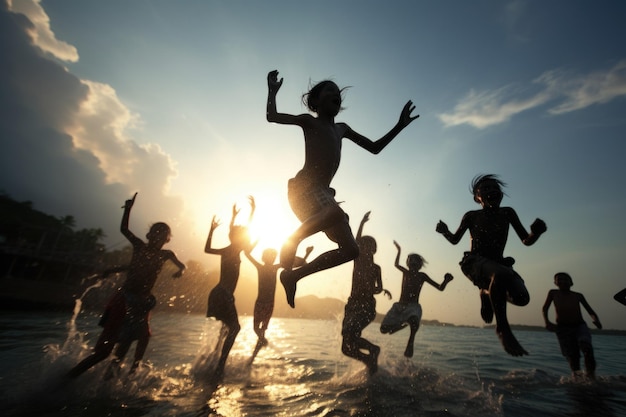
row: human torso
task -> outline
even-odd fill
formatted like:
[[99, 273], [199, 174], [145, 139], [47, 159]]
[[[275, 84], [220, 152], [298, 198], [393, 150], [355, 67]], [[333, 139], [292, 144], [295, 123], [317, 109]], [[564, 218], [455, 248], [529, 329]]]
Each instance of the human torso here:
[[558, 290], [554, 290], [553, 295], [553, 300], [556, 312], [556, 322], [560, 325], [571, 326], [578, 325], [584, 322], [580, 307], [580, 294], [575, 292], [569, 291], [567, 292]]
[[133, 244], [133, 253], [129, 267], [126, 280], [122, 287], [123, 290], [137, 295], [149, 295], [167, 258], [167, 251], [151, 248], [139, 240]]
[[420, 294], [423, 284], [425, 280], [424, 276], [425, 274], [421, 272], [416, 272], [408, 270], [403, 275], [401, 294], [399, 302], [402, 303], [418, 303]]
[[313, 117], [310, 124], [303, 128], [305, 140], [305, 163], [299, 174], [306, 177], [313, 182], [328, 187], [339, 167], [341, 156], [342, 139], [346, 130], [345, 124], [324, 122]]
[[497, 208], [499, 209], [481, 210], [473, 211], [466, 214], [471, 237], [471, 252], [499, 262], [503, 257], [504, 250], [507, 242], [510, 223], [509, 216], [509, 208]]

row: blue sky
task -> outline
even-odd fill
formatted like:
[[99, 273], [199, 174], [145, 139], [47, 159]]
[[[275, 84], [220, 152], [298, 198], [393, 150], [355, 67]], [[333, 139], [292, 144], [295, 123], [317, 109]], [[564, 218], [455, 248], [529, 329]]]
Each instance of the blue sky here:
[[[508, 184], [504, 204], [514, 207], [527, 229], [537, 216], [547, 222], [548, 232], [533, 246], [525, 248], [511, 232], [506, 254], [514, 257], [532, 295], [529, 306], [508, 308], [511, 323], [542, 324], [541, 309], [555, 272], [567, 271], [608, 328], [625, 329], [626, 308], [611, 298], [626, 285], [621, 259], [626, 253], [626, 170], [623, 160], [626, 153], [626, 6], [623, 2], [557, 1], [317, 1], [168, 1], [14, 0], [1, 6], [3, 63], [1, 71], [2, 132], [0, 189], [19, 200], [32, 200], [37, 208], [58, 215], [74, 214], [80, 227], [103, 227], [111, 248], [125, 243], [118, 231], [121, 202], [139, 191], [130, 226], [140, 234], [154, 221], [168, 221], [175, 232], [170, 246], [184, 260], [195, 259], [217, 267], [217, 260], [201, 252], [214, 213], [226, 224], [216, 231], [216, 245], [226, 245], [226, 229], [233, 202], [245, 208], [249, 194], [257, 198], [256, 231], [260, 248], [277, 245], [298, 224], [286, 202], [286, 182], [303, 164], [303, 141], [300, 129], [265, 122], [266, 73], [276, 68], [285, 81], [277, 99], [279, 111], [297, 114], [306, 112], [299, 99], [311, 83], [329, 77], [346, 90], [343, 112], [336, 119], [375, 140], [392, 128], [406, 100], [412, 100], [420, 117], [376, 157], [346, 141], [341, 166], [333, 184], [355, 231], [364, 212], [373, 211], [364, 231], [376, 238], [385, 287], [399, 297], [401, 274], [393, 267], [395, 239], [403, 246], [402, 262], [410, 252], [421, 253], [429, 262], [424, 271], [439, 282], [448, 271], [456, 277], [443, 294], [427, 286], [420, 295], [425, 319], [480, 326], [478, 294], [457, 266], [463, 252], [469, 248], [469, 234], [454, 247], [433, 230], [441, 218], [454, 230], [465, 212], [478, 208], [468, 190], [471, 179], [479, 173], [496, 173]], [[297, 293], [347, 298], [350, 290], [351, 264], [303, 279]], [[311, 239], [316, 254], [332, 247], [322, 235]], [[379, 296], [378, 311], [384, 313], [392, 303]], [[251, 267], [244, 262], [243, 275], [254, 275]], [[255, 282], [245, 279], [240, 283], [255, 289]]]

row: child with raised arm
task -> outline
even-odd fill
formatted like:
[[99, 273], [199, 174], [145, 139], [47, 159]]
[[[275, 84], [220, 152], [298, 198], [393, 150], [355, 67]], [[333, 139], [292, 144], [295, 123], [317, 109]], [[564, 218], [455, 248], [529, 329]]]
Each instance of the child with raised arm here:
[[[283, 82], [282, 78], [278, 81], [278, 71], [268, 72], [267, 121], [276, 123], [300, 126], [303, 130], [305, 145], [305, 159], [303, 168], [288, 183], [288, 197], [291, 208], [302, 224], [287, 240], [281, 249], [280, 262], [285, 269], [280, 276], [281, 282], [284, 287], [289, 305], [293, 308], [297, 282], [310, 274], [342, 264], [356, 258], [358, 254], [358, 248], [349, 225], [347, 216], [334, 198], [335, 193], [330, 184], [339, 166], [341, 154], [342, 139], [346, 138], [372, 153], [378, 154], [407, 126], [419, 116], [411, 116], [414, 107], [411, 101], [407, 102], [402, 111], [399, 120], [391, 130], [377, 141], [373, 141], [352, 130], [347, 124], [335, 122], [335, 118], [341, 109], [342, 100], [341, 91], [334, 82], [326, 80], [317, 84], [303, 97], [310, 111], [316, 113], [317, 118], [310, 114], [291, 115], [277, 112], [276, 103], [276, 96]], [[337, 249], [325, 252], [303, 267], [292, 271], [293, 261], [299, 243], [304, 239], [323, 230], [329, 238], [338, 245]]]
[[[581, 304], [591, 317], [593, 324], [599, 329], [603, 329], [597, 315], [587, 302], [584, 296], [580, 293], [570, 291], [573, 284], [571, 276], [563, 271], [554, 275], [554, 282], [558, 289], [549, 291], [542, 309], [543, 316], [547, 330], [556, 332], [562, 354], [567, 360], [571, 369], [573, 377], [578, 377], [580, 373], [580, 351], [583, 351], [586, 373], [588, 378], [595, 379], [596, 363], [589, 329], [583, 319], [580, 307]], [[556, 325], [549, 320], [548, 311], [553, 302], [556, 314]]]
[[[245, 255], [256, 268], [258, 273], [258, 293], [254, 308], [253, 324], [254, 330], [258, 337], [258, 341], [251, 358], [250, 363], [254, 360], [260, 349], [268, 344], [265, 334], [274, 310], [277, 272], [281, 265], [275, 262], [277, 255], [277, 250], [269, 248], [264, 250], [261, 258], [262, 262], [258, 262], [251, 254], [251, 251], [256, 244], [255, 242], [250, 249], [244, 252]], [[313, 250], [313, 246], [309, 246], [306, 249], [305, 255], [301, 258], [296, 256], [294, 263], [294, 267], [299, 267], [305, 264], [308, 257]]]
[[419, 254], [412, 253], [407, 256], [407, 263], [408, 269], [400, 265], [399, 261], [401, 252], [401, 247], [395, 240], [394, 243], [398, 251], [395, 261], [396, 268], [400, 270], [403, 274], [400, 300], [392, 305], [392, 307], [384, 318], [380, 328], [381, 333], [387, 333], [392, 334], [402, 329], [408, 325], [410, 326], [410, 334], [404, 354], [404, 356], [409, 358], [413, 356], [415, 336], [421, 322], [422, 310], [419, 300], [421, 290], [424, 283], [428, 283], [440, 291], [444, 290], [453, 277], [450, 273], [445, 273], [443, 282], [439, 284], [434, 281], [425, 273], [420, 271], [426, 262]]
[[[242, 251], [250, 250], [250, 240], [247, 226], [235, 225], [235, 219], [239, 212], [235, 204], [233, 206], [229, 234], [230, 245], [220, 249], [212, 247], [212, 239], [215, 229], [219, 226], [219, 222], [213, 217], [205, 248], [205, 253], [218, 255], [221, 257], [219, 282], [210, 292], [208, 299], [207, 317], [213, 317], [222, 322], [225, 333], [222, 348], [215, 375], [217, 380], [221, 380], [223, 376], [226, 362], [231, 349], [240, 330], [237, 311], [235, 305], [234, 293], [239, 277], [241, 260], [240, 255]], [[252, 220], [255, 209], [255, 199], [250, 195], [249, 200], [251, 207], [251, 211], [248, 222]]]
[[545, 223], [537, 218], [530, 227], [531, 233], [527, 232], [514, 209], [510, 207], [500, 207], [504, 193], [502, 189], [505, 185], [495, 174], [475, 176], [471, 185], [474, 201], [482, 206], [481, 210], [469, 211], [464, 215], [458, 228], [454, 234], [450, 232], [446, 223], [440, 220], [436, 227], [436, 231], [441, 234], [451, 243], [456, 245], [468, 229], [471, 237], [471, 250], [465, 253], [460, 265], [463, 272], [480, 290], [481, 306], [481, 316], [486, 323], [491, 323], [495, 312], [496, 332], [506, 352], [513, 356], [520, 356], [528, 354], [513, 335], [506, 313], [507, 301], [519, 306], [526, 306], [531, 299], [522, 278], [512, 267], [515, 259], [503, 255], [508, 236], [509, 226], [513, 228], [524, 245], [529, 246], [535, 243], [541, 234], [547, 230]]
[[374, 295], [384, 292], [391, 300], [391, 293], [382, 287], [381, 267], [374, 263], [374, 255], [377, 249], [376, 240], [370, 236], [362, 236], [364, 224], [369, 220], [369, 210], [361, 221], [356, 237], [356, 241], [359, 248], [359, 255], [354, 261], [354, 265], [352, 277], [352, 290], [345, 307], [345, 311], [342, 326], [342, 351], [345, 355], [363, 362], [367, 367], [370, 374], [377, 372], [377, 361], [380, 351], [379, 347], [361, 336], [363, 330], [376, 318], [376, 301]]
[[161, 222], [153, 224], [146, 236], [148, 242], [146, 243], [132, 233], [128, 228], [131, 208], [134, 204], [137, 192], [133, 197], [125, 202], [120, 232], [132, 243], [133, 252], [129, 266], [118, 267], [105, 271], [104, 278], [110, 273], [123, 271], [127, 272], [126, 280], [109, 301], [99, 324], [104, 327], [94, 349], [94, 353], [75, 366], [66, 376], [74, 378], [108, 357], [117, 343], [115, 358], [106, 374], [110, 376], [123, 360], [133, 341], [137, 340], [134, 361], [131, 369], [131, 373], [137, 368], [145, 353], [151, 334], [149, 323], [150, 313], [157, 301], [151, 291], [165, 262], [171, 260], [179, 269], [173, 275], [174, 279], [181, 277], [186, 267], [176, 256], [173, 251], [161, 249], [170, 240], [171, 231], [168, 225]]

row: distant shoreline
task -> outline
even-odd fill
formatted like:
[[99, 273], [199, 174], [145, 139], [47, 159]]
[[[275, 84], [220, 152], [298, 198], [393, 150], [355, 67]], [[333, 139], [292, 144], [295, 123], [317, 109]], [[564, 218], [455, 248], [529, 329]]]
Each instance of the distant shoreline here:
[[[54, 311], [71, 313], [74, 308], [76, 299], [82, 290], [78, 287], [46, 282], [6, 277], [0, 279], [0, 311]], [[344, 301], [332, 298], [321, 298], [314, 296], [307, 296], [296, 299], [297, 309], [281, 308], [277, 301], [274, 317], [281, 318], [300, 318], [316, 320], [329, 320], [343, 315]], [[455, 324], [423, 319], [420, 325], [448, 327], [494, 329], [495, 325], [477, 326]], [[604, 335], [626, 336], [626, 330], [607, 329], [599, 330], [590, 328], [591, 334]], [[541, 326], [511, 324], [512, 329], [516, 331], [547, 331]], [[97, 307], [83, 306], [90, 311], [100, 311], [105, 305], [99, 302]], [[247, 309], [238, 307], [241, 316], [251, 315], [253, 313]], [[384, 315], [378, 312], [374, 322], [381, 322]], [[203, 314], [203, 311], [190, 311], [189, 314]], [[177, 313], [184, 313], [183, 311], [173, 310]], [[315, 308], [322, 304], [324, 308]], [[162, 312], [162, 305], [157, 309]]]

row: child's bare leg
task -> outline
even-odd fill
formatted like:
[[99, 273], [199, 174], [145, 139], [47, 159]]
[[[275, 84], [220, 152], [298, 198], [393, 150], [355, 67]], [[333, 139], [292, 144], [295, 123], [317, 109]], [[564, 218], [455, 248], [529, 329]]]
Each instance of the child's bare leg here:
[[310, 236], [323, 230], [329, 229], [341, 222], [346, 222], [345, 213], [336, 205], [331, 205], [324, 208], [314, 215], [306, 219], [298, 228], [287, 240], [283, 245], [280, 252], [280, 262], [282, 267], [287, 270], [292, 270], [298, 246], [301, 241]]
[[240, 326], [238, 322], [234, 322], [233, 324], [227, 325], [228, 331], [222, 347], [221, 355], [218, 364], [216, 371], [216, 377], [220, 380], [223, 376], [226, 362], [231, 349], [240, 330]]
[[584, 356], [585, 369], [587, 377], [591, 379], [595, 379], [596, 360], [595, 360], [593, 348], [590, 343], [584, 342], [580, 342], [580, 346]]
[[134, 361], [132, 365], [131, 369], [129, 373], [133, 373], [139, 365], [145, 354], [150, 338], [150, 334], [144, 334], [138, 339], [135, 351]]
[[[344, 337], [342, 345], [342, 352], [346, 355], [362, 362], [366, 365], [370, 374], [377, 372], [377, 362], [380, 351], [380, 348], [363, 338], [355, 339], [351, 337]], [[367, 350], [370, 354], [365, 354], [362, 350]]]
[[343, 240], [338, 242], [340, 246], [338, 249], [329, 251], [322, 254], [309, 263], [291, 271], [286, 269], [281, 272], [280, 279], [286, 293], [288, 303], [292, 308], [295, 306], [294, 302], [297, 282], [301, 279], [316, 272], [322, 271], [355, 259], [358, 255], [358, 247], [354, 239], [347, 224], [347, 234]]
[[519, 343], [513, 334], [509, 324], [506, 312], [507, 304], [507, 296], [506, 287], [500, 282], [508, 277], [504, 277], [496, 275], [492, 281], [492, 284], [490, 288], [491, 302], [494, 311], [496, 322], [496, 332], [506, 352], [513, 356], [521, 356], [529, 354]]
[[413, 320], [410, 324], [410, 334], [404, 354], [405, 357], [410, 358], [413, 356], [414, 352], [414, 343], [415, 337], [419, 327], [419, 323], [415, 323]]
[[494, 313], [489, 292], [490, 291], [483, 289], [480, 290], [481, 308], [481, 316], [485, 323], [491, 323], [493, 320]]

